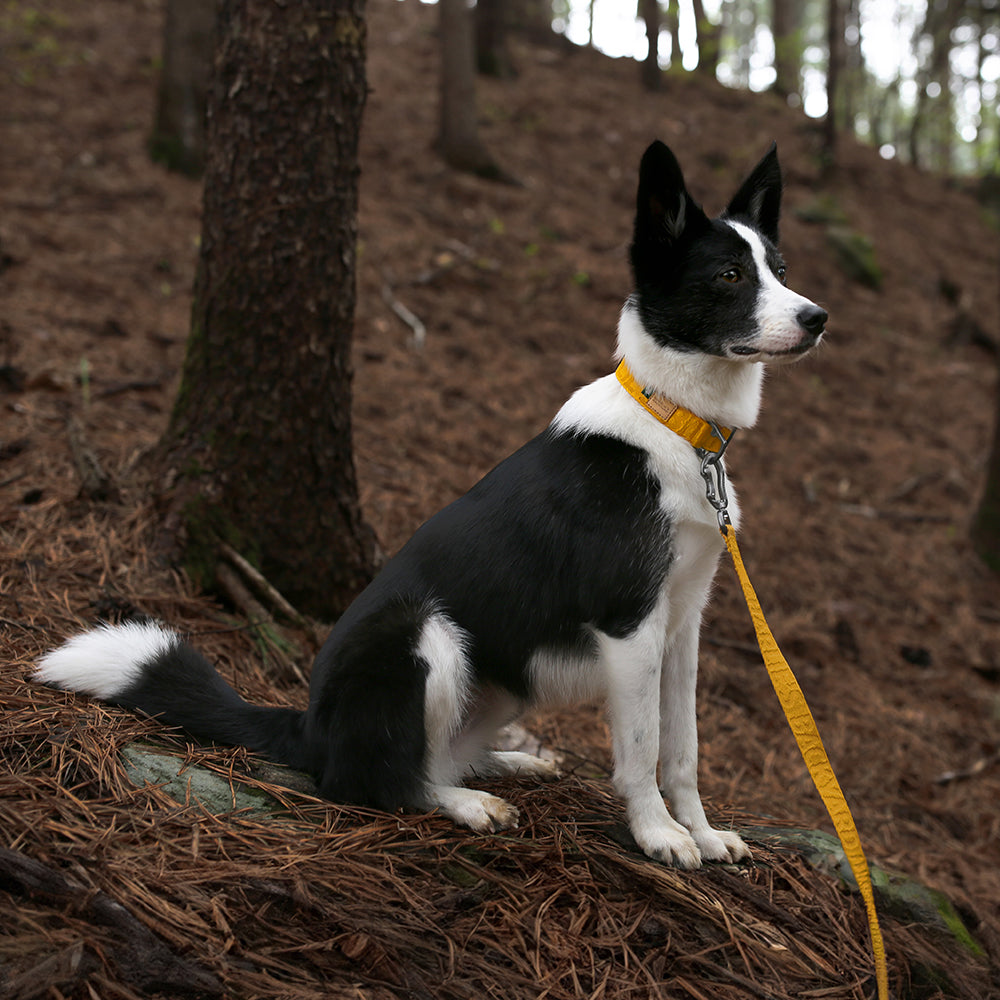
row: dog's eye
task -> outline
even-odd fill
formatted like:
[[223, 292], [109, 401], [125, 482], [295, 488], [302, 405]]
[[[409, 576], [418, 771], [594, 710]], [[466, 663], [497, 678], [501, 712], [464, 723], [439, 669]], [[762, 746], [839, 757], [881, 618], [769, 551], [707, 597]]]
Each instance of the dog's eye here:
[[737, 283], [742, 279], [742, 275], [739, 269], [734, 267], [726, 270], [719, 275], [725, 281], [731, 283]]
[[776, 275], [780, 281], [783, 285], [787, 283], [786, 278], [787, 271], [785, 265], [780, 265], [776, 270]]

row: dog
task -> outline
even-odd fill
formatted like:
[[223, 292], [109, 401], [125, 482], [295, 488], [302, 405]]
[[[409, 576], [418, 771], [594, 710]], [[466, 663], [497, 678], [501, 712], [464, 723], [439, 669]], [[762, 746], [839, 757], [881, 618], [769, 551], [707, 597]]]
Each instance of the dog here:
[[[555, 764], [527, 754], [491, 750], [497, 731], [529, 706], [607, 698], [613, 739], [614, 781], [636, 843], [651, 858], [690, 870], [707, 861], [738, 862], [750, 853], [735, 831], [711, 828], [698, 794], [696, 687], [700, 621], [723, 545], [716, 510], [707, 502], [699, 450], [656, 418], [611, 374], [575, 391], [546, 429], [421, 527], [344, 613], [315, 659], [307, 710], [249, 705], [200, 653], [175, 633], [153, 623], [104, 625], [71, 639], [39, 661], [36, 679], [160, 717], [200, 740], [243, 746], [314, 776], [322, 797], [380, 808], [435, 810], [476, 832], [497, 832], [518, 825], [518, 809], [498, 796], [463, 785], [464, 779], [516, 774], [546, 780], [559, 777]], [[716, 426], [748, 428], [758, 415], [765, 366], [798, 360], [820, 341], [828, 317], [824, 309], [786, 287], [784, 263], [777, 248], [782, 179], [773, 144], [718, 218], [709, 218], [690, 195], [674, 153], [658, 140], [641, 157], [630, 260], [635, 283], [619, 317], [617, 355], [647, 395], [671, 400]], [[730, 496], [727, 515], [736, 524], [739, 504]]]

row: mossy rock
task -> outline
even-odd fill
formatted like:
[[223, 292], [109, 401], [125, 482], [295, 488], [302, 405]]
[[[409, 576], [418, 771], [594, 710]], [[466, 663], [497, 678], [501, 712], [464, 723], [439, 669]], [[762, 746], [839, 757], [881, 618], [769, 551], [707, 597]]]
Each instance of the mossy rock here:
[[[907, 876], [890, 872], [872, 865], [870, 871], [878, 911], [902, 922], [910, 922], [933, 928], [951, 938], [973, 956], [981, 959], [986, 953], [966, 927], [952, 904], [943, 893], [929, 888]], [[839, 841], [835, 836], [819, 830], [776, 828], [747, 828], [739, 832], [748, 839], [769, 845], [777, 845], [794, 850], [816, 869], [839, 878], [846, 888], [858, 892], [856, 880]]]
[[874, 290], [880, 290], [883, 278], [881, 269], [876, 258], [874, 247], [869, 238], [843, 225], [831, 225], [827, 230], [827, 239], [841, 268], [848, 277]]
[[812, 224], [838, 226], [846, 226], [848, 222], [847, 215], [832, 195], [828, 193], [818, 195], [809, 202], [795, 210], [795, 215], [804, 222]]
[[241, 810], [273, 813], [283, 808], [276, 800], [265, 792], [239, 784], [197, 765], [187, 764], [169, 753], [131, 743], [122, 749], [121, 754], [128, 778], [140, 788], [150, 785], [160, 786], [171, 797], [182, 803], [197, 801], [212, 814], [223, 814]]

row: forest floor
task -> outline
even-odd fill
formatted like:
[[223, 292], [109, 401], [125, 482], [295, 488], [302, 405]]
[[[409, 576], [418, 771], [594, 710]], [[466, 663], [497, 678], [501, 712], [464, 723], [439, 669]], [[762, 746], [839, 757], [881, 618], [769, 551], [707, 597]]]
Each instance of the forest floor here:
[[[165, 427], [182, 362], [199, 234], [200, 186], [151, 165], [146, 155], [160, 41], [160, 3], [130, 0], [14, 2], [0, 12], [0, 741], [0, 845], [40, 864], [30, 890], [0, 864], [0, 988], [20, 997], [248, 996], [857, 997], [872, 994], [863, 911], [828, 879], [757, 842], [753, 865], [683, 874], [647, 862], [607, 832], [622, 816], [608, 791], [609, 739], [600, 705], [534, 715], [530, 729], [564, 756], [572, 776], [550, 789], [505, 782], [526, 823], [509, 837], [477, 839], [436, 817], [385, 816], [289, 796], [285, 820], [225, 819], [128, 784], [114, 751], [142, 736], [225, 773], [246, 770], [246, 754], [189, 747], [149, 721], [29, 684], [31, 665], [42, 651], [98, 616], [133, 607], [188, 629], [248, 697], [303, 706], [302, 683], [266, 672], [252, 628], [151, 557], [141, 461]], [[654, 136], [676, 150], [695, 196], [716, 213], [774, 139], [787, 176], [783, 241], [791, 285], [830, 310], [829, 336], [814, 357], [770, 376], [760, 425], [736, 440], [728, 465], [743, 507], [742, 550], [771, 625], [804, 688], [872, 860], [945, 892], [986, 951], [976, 959], [890, 918], [885, 929], [898, 996], [1000, 997], [1000, 581], [975, 558], [967, 537], [993, 435], [1000, 314], [998, 233], [969, 193], [842, 139], [835, 171], [820, 170], [818, 125], [779, 101], [672, 74], [658, 96], [640, 91], [638, 65], [592, 53], [515, 45], [518, 78], [478, 83], [483, 139], [520, 186], [499, 185], [448, 171], [436, 156], [435, 10], [413, 1], [371, 0], [369, 12], [369, 94], [362, 140], [359, 294], [355, 342], [354, 441], [364, 510], [387, 551], [544, 425], [574, 388], [610, 370], [617, 314], [630, 285], [626, 259], [639, 155]], [[829, 828], [753, 646], [751, 625], [727, 565], [705, 619], [699, 700], [702, 792], [716, 822]], [[870, 240], [883, 277], [877, 291], [846, 275], [830, 240], [831, 219]], [[109, 500], [83, 500], [71, 440], [83, 440], [112, 478]], [[389, 304], [402, 303], [427, 326], [422, 350]], [[970, 317], [987, 337], [968, 336]]]

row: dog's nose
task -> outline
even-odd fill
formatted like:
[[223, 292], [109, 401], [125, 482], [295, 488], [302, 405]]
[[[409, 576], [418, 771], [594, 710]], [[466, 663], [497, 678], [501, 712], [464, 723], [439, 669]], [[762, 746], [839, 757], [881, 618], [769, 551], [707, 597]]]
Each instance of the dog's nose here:
[[796, 316], [796, 320], [803, 329], [815, 337], [819, 336], [823, 331], [828, 318], [828, 312], [816, 305], [811, 304], [799, 311]]

